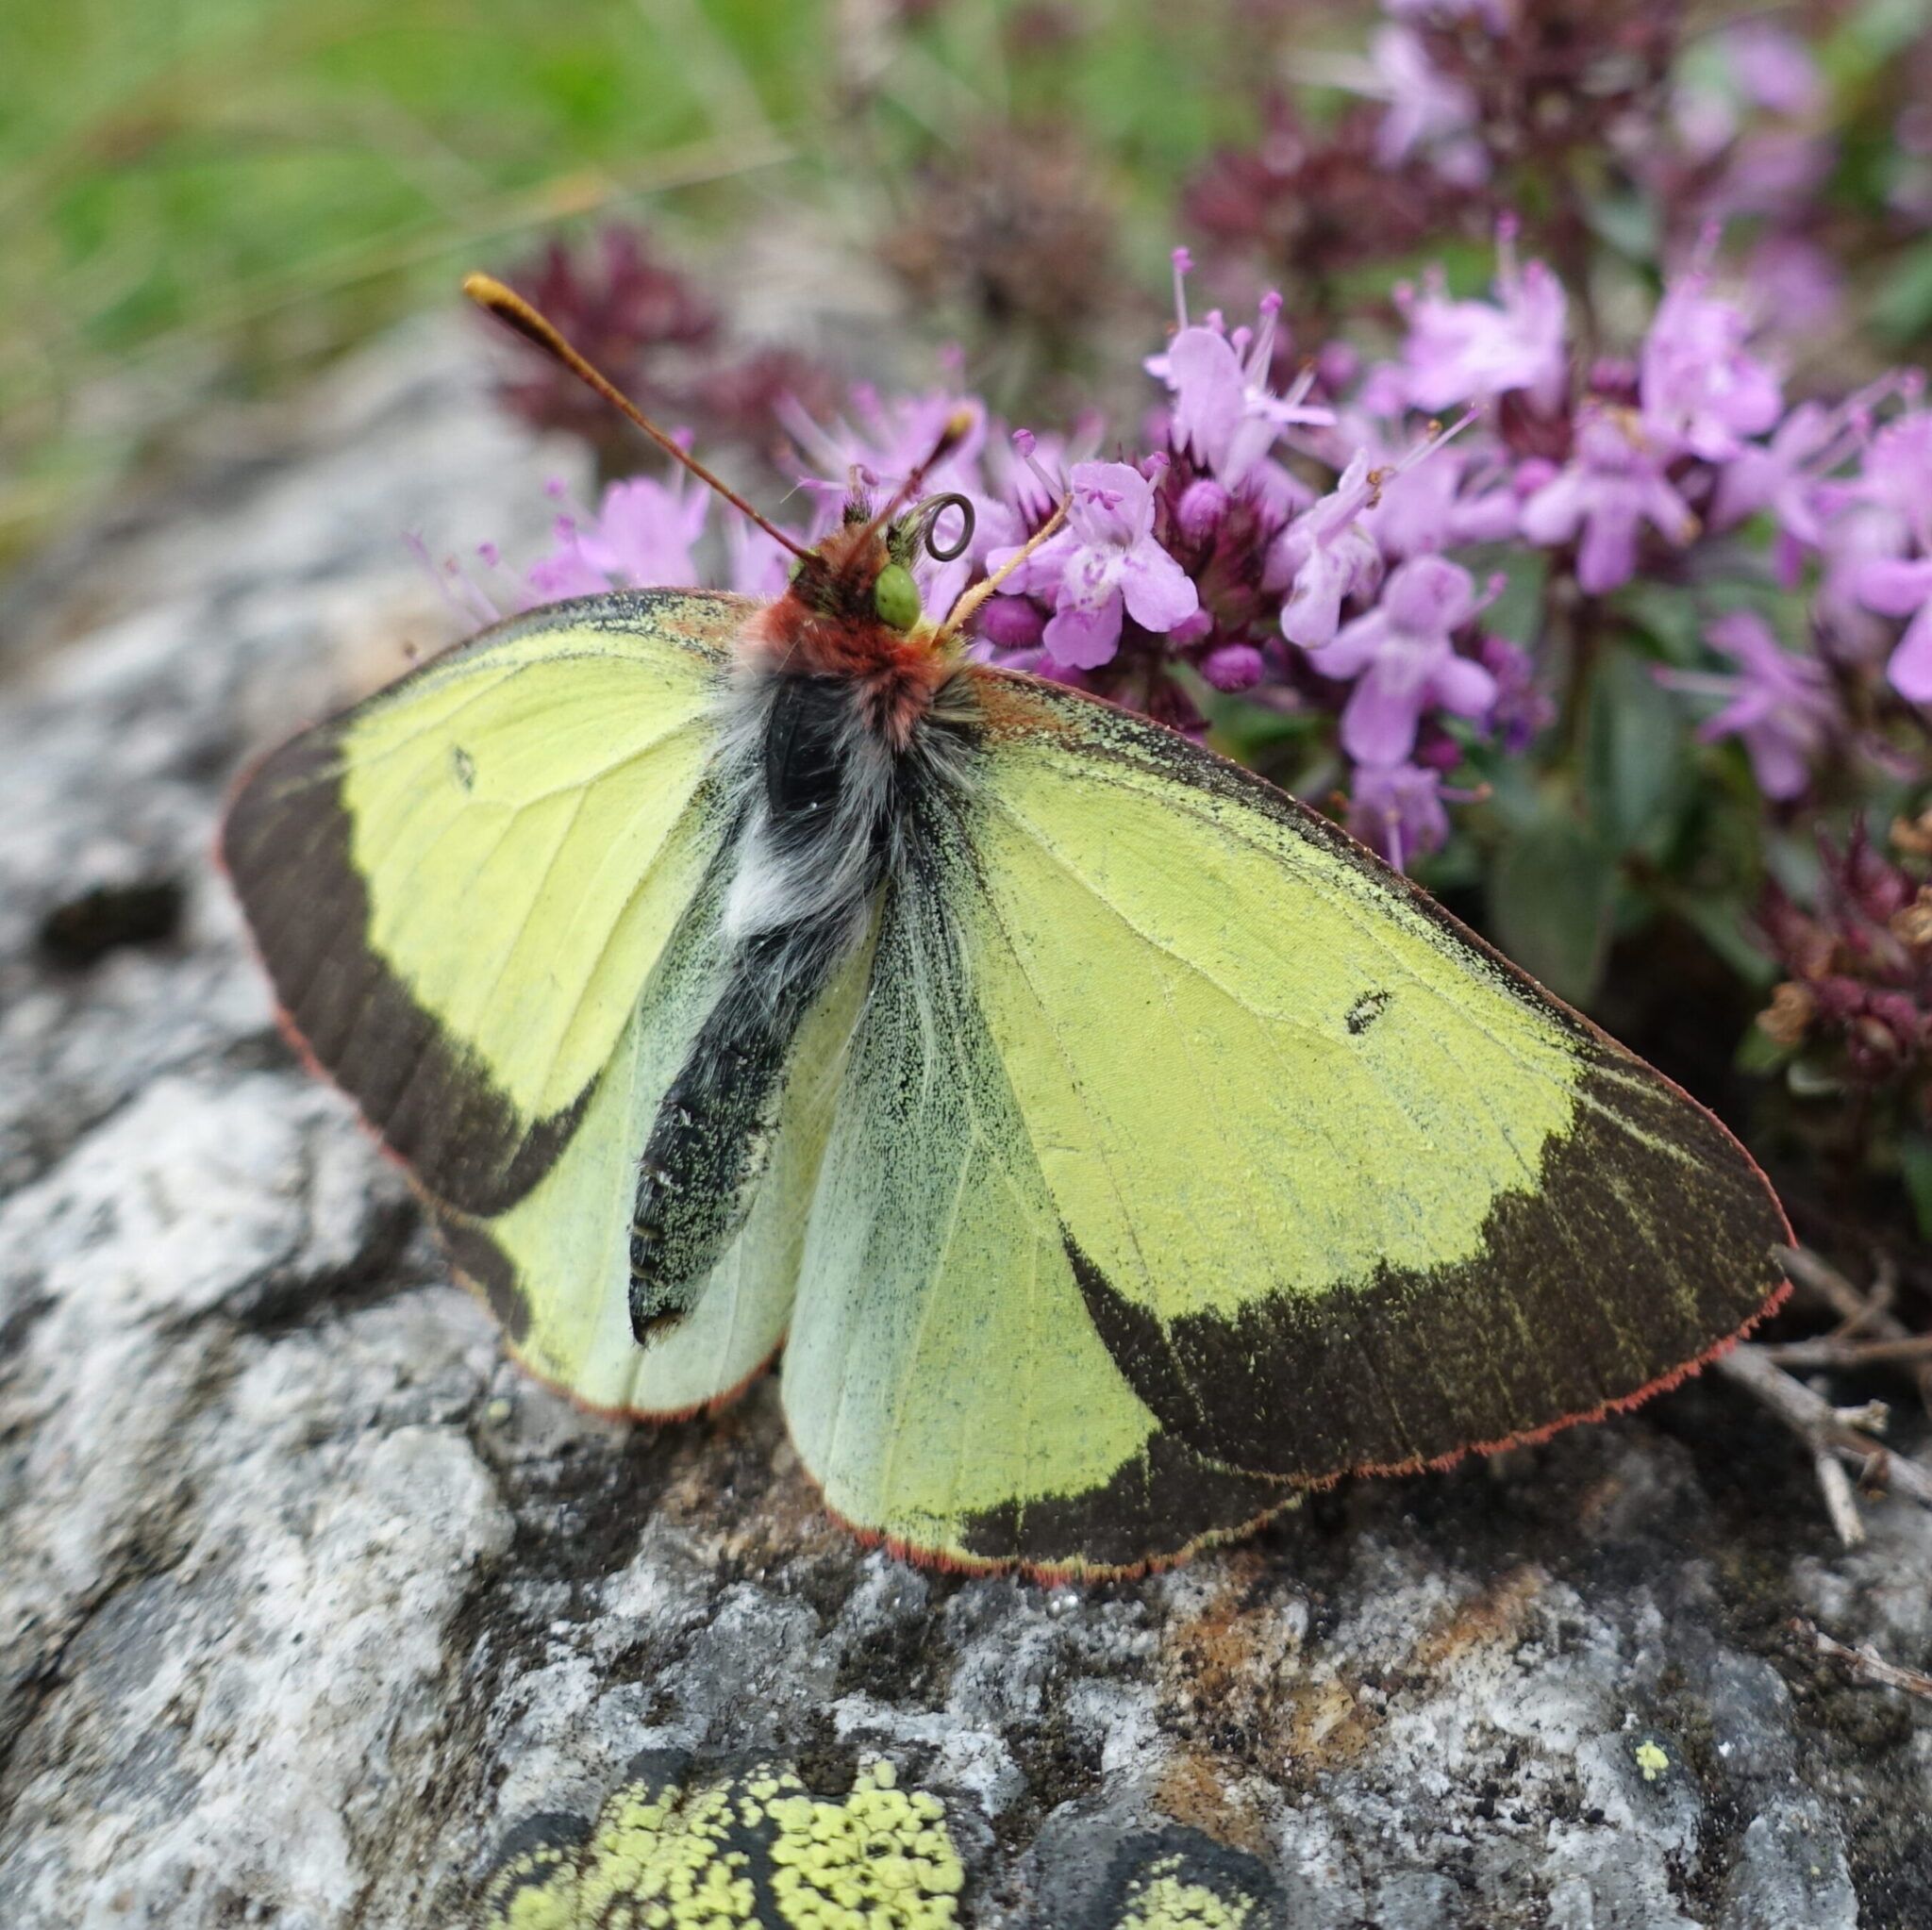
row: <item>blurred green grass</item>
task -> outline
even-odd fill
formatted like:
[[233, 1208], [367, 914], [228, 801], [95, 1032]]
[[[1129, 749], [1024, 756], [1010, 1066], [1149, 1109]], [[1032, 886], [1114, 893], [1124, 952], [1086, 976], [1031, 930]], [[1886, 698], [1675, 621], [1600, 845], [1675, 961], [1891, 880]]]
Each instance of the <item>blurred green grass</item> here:
[[617, 208], [773, 164], [789, 151], [777, 125], [798, 122], [797, 100], [824, 85], [826, 52], [811, 8], [740, 0], [586, 0], [566, 9], [533, 0], [175, 0], [132, 8], [114, 0], [68, 0], [68, 4], [0, 8], [0, 275], [9, 293], [0, 337], [0, 557], [116, 476], [156, 425], [211, 382], [247, 394], [274, 386], [427, 300], [448, 298], [451, 275], [483, 250], [499, 258], [573, 212]]
[[0, 7], [0, 565], [100, 496], [203, 397], [269, 392], [414, 308], [447, 300], [458, 270], [513, 258], [566, 220], [604, 211], [679, 218], [694, 231], [726, 234], [754, 177], [767, 198], [847, 191], [976, 117], [1020, 111], [1073, 114], [1158, 227], [1185, 168], [1242, 118], [1238, 49], [1150, 1], [1067, 8], [1038, 59], [1013, 58], [1012, 6], [959, 0], [911, 32], [843, 0], [63, 0]]

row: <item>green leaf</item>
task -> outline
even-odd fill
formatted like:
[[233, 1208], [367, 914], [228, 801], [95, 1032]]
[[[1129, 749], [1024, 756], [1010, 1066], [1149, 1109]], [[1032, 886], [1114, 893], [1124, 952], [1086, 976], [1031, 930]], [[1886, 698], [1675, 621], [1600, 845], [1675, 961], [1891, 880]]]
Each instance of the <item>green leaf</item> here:
[[1656, 682], [1647, 664], [1628, 651], [1615, 651], [1600, 665], [1591, 691], [1584, 749], [1583, 790], [1591, 823], [1608, 850], [1619, 854], [1638, 843], [1662, 807], [1681, 769], [1684, 722], [1680, 708]]
[[1778, 1042], [1756, 1022], [1746, 1027], [1733, 1057], [1733, 1064], [1741, 1073], [1763, 1074], [1775, 1072], [1790, 1060], [1794, 1048]]
[[1932, 1137], [1913, 1132], [1901, 1138], [1898, 1150], [1902, 1175], [1923, 1238], [1932, 1240]]
[[1518, 964], [1561, 998], [1586, 1005], [1598, 987], [1607, 944], [1616, 879], [1614, 861], [1589, 830], [1571, 817], [1546, 816], [1506, 844], [1489, 880], [1489, 904], [1492, 926], [1502, 947]]
[[1732, 899], [1690, 890], [1672, 890], [1664, 897], [1670, 910], [1689, 923], [1746, 985], [1760, 992], [1768, 990], [1780, 975], [1780, 969], [1753, 938], [1751, 925], [1743, 907]]
[[1613, 248], [1634, 261], [1648, 263], [1659, 258], [1661, 239], [1657, 212], [1647, 197], [1634, 193], [1605, 194], [1592, 199], [1586, 208], [1586, 218], [1593, 231]]
[[1617, 592], [1613, 606], [1618, 615], [1648, 636], [1670, 662], [1683, 668], [1705, 659], [1706, 650], [1702, 636], [1705, 619], [1696, 602], [1678, 587], [1640, 577]]
[[1911, 341], [1932, 326], [1932, 242], [1924, 242], [1907, 252], [1884, 277], [1872, 297], [1869, 312], [1871, 323], [1876, 330], [1895, 342]]
[[1461, 553], [1461, 559], [1479, 582], [1498, 573], [1506, 579], [1500, 593], [1484, 613], [1484, 628], [1528, 650], [1541, 639], [1549, 562], [1547, 552], [1484, 544]]

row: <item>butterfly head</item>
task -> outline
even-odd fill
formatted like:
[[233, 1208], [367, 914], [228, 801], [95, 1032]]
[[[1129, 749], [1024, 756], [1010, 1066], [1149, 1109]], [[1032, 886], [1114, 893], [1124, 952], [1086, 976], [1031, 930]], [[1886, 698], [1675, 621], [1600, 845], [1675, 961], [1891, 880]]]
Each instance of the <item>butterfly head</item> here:
[[876, 625], [899, 639], [931, 633], [914, 572], [922, 557], [947, 563], [964, 555], [974, 535], [974, 507], [970, 498], [956, 492], [937, 494], [900, 509], [896, 500], [876, 512], [863, 491], [856, 490], [848, 501], [840, 525], [792, 565], [789, 597], [817, 619], [861, 627]]

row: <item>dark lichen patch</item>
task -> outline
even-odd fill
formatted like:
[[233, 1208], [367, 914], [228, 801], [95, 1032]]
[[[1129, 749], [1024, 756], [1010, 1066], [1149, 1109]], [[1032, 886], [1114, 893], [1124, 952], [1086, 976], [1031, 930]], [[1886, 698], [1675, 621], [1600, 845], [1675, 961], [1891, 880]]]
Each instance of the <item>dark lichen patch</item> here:
[[1850, 1865], [1864, 1921], [1876, 1925], [1912, 1925], [1932, 1923], [1932, 1833], [1925, 1828], [1923, 1816], [1906, 1819], [1883, 1813], [1885, 1806], [1874, 1791], [1861, 1791], [1853, 1817], [1848, 1848]]
[[1008, 1742], [1026, 1782], [1026, 1800], [995, 1819], [994, 1835], [1006, 1846], [1016, 1849], [1031, 1842], [1042, 1819], [1064, 1804], [1074, 1803], [1094, 1791], [1101, 1782], [1101, 1745], [1098, 1739], [1070, 1721], [1062, 1697], [1054, 1697], [1039, 1721], [1008, 1734]]
[[38, 950], [50, 964], [72, 969], [91, 966], [116, 950], [162, 944], [175, 937], [187, 900], [182, 881], [170, 875], [96, 884], [53, 906], [42, 918], [37, 935]]
[[838, 1667], [837, 1692], [841, 1695], [860, 1693], [890, 1703], [937, 1707], [942, 1701], [952, 1664], [941, 1603], [937, 1602], [914, 1614], [873, 1621], [861, 1638], [846, 1646]]
[[[664, 1438], [668, 1431], [641, 1424], [615, 1429], [610, 1437], [567, 1437], [553, 1455], [519, 1472], [514, 1490], [515, 1536], [509, 1559], [516, 1572], [563, 1589], [576, 1615], [589, 1620], [601, 1612], [601, 1588], [635, 1557], [641, 1538], [672, 1476], [676, 1443]], [[519, 1389], [517, 1398], [550, 1399], [544, 1392]]]

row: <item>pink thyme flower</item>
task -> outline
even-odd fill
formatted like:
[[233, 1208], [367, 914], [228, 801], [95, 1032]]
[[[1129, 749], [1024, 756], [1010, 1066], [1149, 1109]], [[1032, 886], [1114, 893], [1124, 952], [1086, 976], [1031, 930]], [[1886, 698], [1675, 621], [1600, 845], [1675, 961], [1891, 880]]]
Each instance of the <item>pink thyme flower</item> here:
[[1914, 408], [1887, 424], [1870, 442], [1854, 492], [1862, 508], [1863, 537], [1869, 552], [1847, 569], [1845, 581], [1853, 600], [1865, 609], [1908, 622], [1887, 665], [1887, 677], [1900, 693], [1915, 703], [1932, 703], [1932, 410]]
[[1209, 651], [1200, 661], [1199, 668], [1203, 676], [1211, 687], [1224, 692], [1237, 692], [1251, 689], [1261, 681], [1266, 672], [1266, 661], [1260, 649], [1253, 645], [1238, 641], [1223, 644]]
[[1919, 548], [1932, 553], [1932, 409], [1915, 408], [1895, 418], [1874, 437], [1864, 458], [1858, 496], [1895, 514]]
[[1280, 296], [1272, 292], [1262, 299], [1259, 324], [1243, 358], [1226, 335], [1207, 326], [1182, 327], [1169, 346], [1162, 370], [1174, 394], [1174, 433], [1176, 445], [1197, 456], [1229, 488], [1239, 488], [1286, 428], [1298, 425], [1325, 426], [1334, 423], [1333, 410], [1303, 403], [1314, 380], [1312, 370], [1304, 373], [1285, 396], [1275, 396], [1269, 384]]
[[1783, 408], [1780, 380], [1764, 362], [1745, 349], [1752, 326], [1737, 305], [1708, 295], [1705, 273], [1696, 269], [1674, 281], [1659, 304], [1641, 352], [1639, 378], [1640, 403], [1648, 435], [1671, 451], [1683, 450], [1713, 462], [1738, 456], [1746, 439], [1766, 432], [1777, 423]]
[[1425, 150], [1438, 174], [1468, 188], [1481, 184], [1489, 173], [1488, 158], [1473, 131], [1477, 122], [1477, 103], [1469, 86], [1434, 67], [1422, 36], [1408, 25], [1391, 22], [1378, 28], [1370, 41], [1368, 54], [1378, 93], [1389, 103], [1376, 136], [1376, 158], [1385, 169], [1400, 167], [1411, 154]]
[[1783, 343], [1798, 342], [1834, 324], [1845, 308], [1846, 277], [1829, 251], [1799, 235], [1773, 233], [1761, 240], [1752, 252], [1745, 269], [1746, 281], [1763, 306], [1767, 332]]
[[1851, 665], [1869, 665], [1889, 652], [1895, 641], [1892, 626], [1862, 602], [1863, 573], [1873, 561], [1894, 559], [1909, 547], [1909, 534], [1900, 517], [1890, 508], [1854, 498], [1849, 506], [1831, 517], [1825, 527], [1822, 550], [1823, 572], [1812, 600], [1812, 616], [1822, 647], [1832, 660]]
[[1472, 620], [1478, 604], [1470, 573], [1440, 557], [1424, 556], [1402, 564], [1391, 574], [1377, 607], [1342, 626], [1331, 643], [1308, 654], [1313, 666], [1325, 676], [1357, 679], [1341, 715], [1341, 737], [1344, 750], [1357, 763], [1386, 767], [1411, 757], [1424, 710], [1439, 707], [1471, 719], [1486, 714], [1498, 694], [1495, 679], [1482, 664], [1455, 653], [1453, 636]]
[[1507, 34], [1516, 17], [1516, 0], [1383, 0], [1383, 11], [1393, 19], [1422, 23], [1471, 21], [1478, 22], [1493, 36]]
[[[1049, 659], [1073, 669], [1093, 669], [1110, 660], [1117, 652], [1124, 612], [1148, 631], [1167, 633], [1199, 608], [1195, 585], [1154, 538], [1154, 488], [1140, 471], [1125, 463], [1090, 461], [1074, 464], [1067, 523], [1001, 587], [1007, 594], [1047, 594], [1056, 605], [1041, 638]], [[988, 558], [989, 570], [998, 571], [1018, 548], [995, 551]]]
[[1279, 623], [1289, 641], [1311, 651], [1333, 641], [1340, 621], [1341, 605], [1349, 595], [1371, 593], [1380, 582], [1384, 565], [1381, 553], [1359, 523], [1375, 491], [1368, 456], [1366, 452], [1357, 454], [1331, 492], [1313, 503], [1278, 538], [1269, 560], [1270, 577], [1291, 585]]
[[1751, 443], [1740, 449], [1720, 474], [1708, 512], [1713, 528], [1728, 528], [1767, 508], [1786, 535], [1811, 549], [1822, 545], [1824, 535], [1821, 478], [1851, 451], [1843, 413], [1807, 401], [1794, 407], [1774, 430], [1768, 443]]
[[605, 591], [613, 587], [689, 586], [699, 580], [692, 550], [702, 532], [710, 503], [709, 491], [700, 488], [666, 485], [651, 477], [637, 477], [608, 486], [598, 513], [586, 526], [568, 515], [558, 518], [555, 530], [557, 548], [529, 567], [529, 586], [544, 600]]
[[1520, 645], [1497, 634], [1488, 633], [1480, 640], [1480, 659], [1496, 682], [1496, 695], [1486, 721], [1507, 754], [1518, 755], [1555, 719], [1556, 706], [1537, 682], [1533, 659]]
[[1542, 262], [1534, 259], [1519, 268], [1515, 258], [1513, 223], [1500, 226], [1495, 302], [1448, 299], [1440, 270], [1425, 279], [1423, 294], [1398, 290], [1397, 300], [1408, 327], [1404, 352], [1404, 379], [1409, 403], [1421, 409], [1441, 410], [1470, 400], [1485, 401], [1510, 391], [1524, 391], [1539, 410], [1551, 414], [1560, 406], [1568, 384], [1569, 363], [1565, 341], [1567, 301], [1559, 280]]
[[1887, 663], [1887, 678], [1903, 696], [1917, 704], [1932, 704], [1932, 556], [1916, 559], [1874, 558], [1865, 563], [1857, 578], [1857, 597], [1866, 607], [1887, 616], [1908, 618], [1907, 629]]
[[726, 515], [724, 526], [728, 587], [738, 593], [773, 599], [784, 592], [794, 558], [774, 538], [735, 510]]
[[1348, 829], [1402, 871], [1413, 857], [1438, 851], [1447, 840], [1449, 826], [1438, 772], [1405, 761], [1381, 766], [1360, 765], [1352, 777]]
[[1801, 795], [1809, 784], [1809, 764], [1830, 739], [1838, 715], [1825, 672], [1817, 661], [1784, 651], [1767, 622], [1754, 611], [1737, 610], [1721, 615], [1705, 628], [1706, 641], [1738, 665], [1737, 674], [1657, 671], [1657, 681], [1681, 691], [1727, 699], [1723, 708], [1700, 724], [1697, 737], [1707, 743], [1733, 735], [1742, 738], [1757, 784], [1767, 796], [1783, 802]]
[[1391, 474], [1381, 487], [1379, 500], [1363, 512], [1362, 524], [1385, 557], [1392, 560], [1470, 544], [1505, 541], [1516, 533], [1520, 507], [1506, 470], [1486, 461], [1481, 451], [1452, 447]]
[[1769, 21], [1742, 21], [1726, 28], [1720, 37], [1721, 53], [1743, 96], [1753, 105], [1772, 112], [1796, 117], [1810, 114], [1820, 105], [1825, 88], [1813, 52], [1798, 35]]
[[1571, 463], [1523, 503], [1520, 530], [1529, 541], [1553, 546], [1580, 537], [1576, 579], [1586, 592], [1600, 595], [1617, 588], [1636, 574], [1639, 537], [1646, 522], [1670, 542], [1681, 546], [1694, 536], [1699, 524], [1682, 497], [1666, 478], [1657, 451], [1645, 436], [1642, 424], [1629, 410], [1589, 406], [1579, 413]]
[[944, 613], [977, 573], [990, 547], [1013, 530], [1008, 507], [987, 494], [979, 462], [988, 436], [988, 413], [979, 399], [941, 390], [887, 400], [868, 384], [851, 390], [851, 415], [822, 425], [800, 405], [789, 398], [777, 407], [778, 417], [816, 474], [799, 476], [799, 484], [815, 501], [814, 537], [835, 527], [856, 477], [862, 487], [889, 494], [928, 458], [955, 415], [963, 409], [973, 418], [969, 431], [924, 477], [925, 493], [958, 492], [973, 501], [974, 516], [974, 540], [959, 557], [942, 562], [921, 551], [911, 565], [925, 609]]

